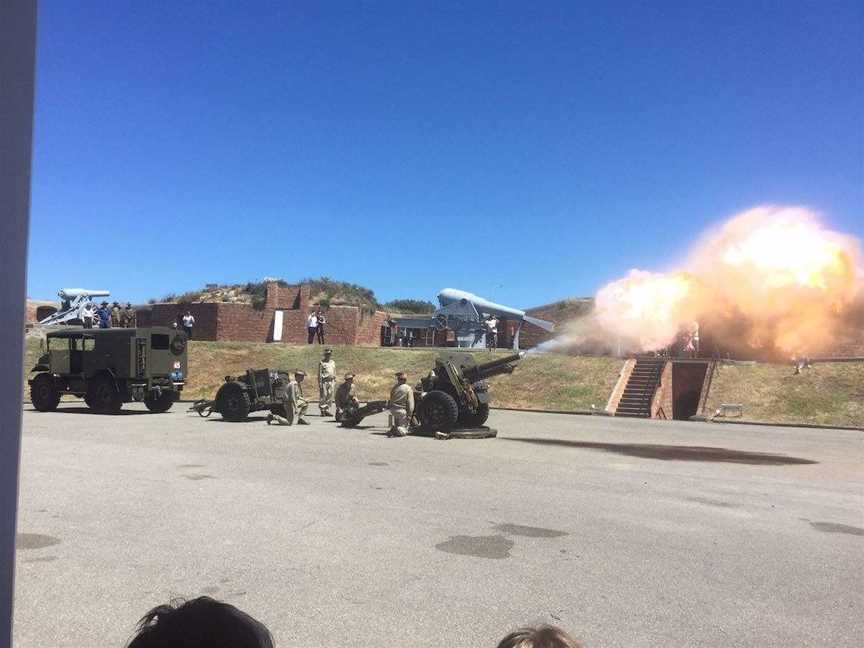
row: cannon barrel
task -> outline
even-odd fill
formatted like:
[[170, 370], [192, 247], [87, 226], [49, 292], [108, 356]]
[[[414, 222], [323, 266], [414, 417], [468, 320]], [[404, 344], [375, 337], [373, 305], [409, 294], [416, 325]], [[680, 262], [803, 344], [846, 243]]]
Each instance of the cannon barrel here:
[[473, 382], [486, 379], [496, 375], [512, 372], [514, 368], [513, 364], [521, 360], [525, 356], [524, 352], [520, 352], [502, 358], [483, 363], [479, 363], [473, 367], [468, 367], [463, 370], [463, 374], [465, 378]]

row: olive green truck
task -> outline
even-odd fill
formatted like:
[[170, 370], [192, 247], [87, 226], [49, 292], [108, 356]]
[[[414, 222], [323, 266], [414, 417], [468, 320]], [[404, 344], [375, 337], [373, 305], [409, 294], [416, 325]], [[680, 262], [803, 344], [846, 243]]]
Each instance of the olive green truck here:
[[68, 328], [48, 333], [45, 341], [46, 349], [33, 368], [29, 379], [31, 402], [37, 411], [51, 411], [56, 409], [63, 394], [82, 397], [90, 409], [99, 413], [117, 413], [125, 402], [142, 401], [151, 412], [164, 412], [170, 409], [185, 385], [187, 370], [187, 337], [185, 333], [168, 327], [94, 329]]

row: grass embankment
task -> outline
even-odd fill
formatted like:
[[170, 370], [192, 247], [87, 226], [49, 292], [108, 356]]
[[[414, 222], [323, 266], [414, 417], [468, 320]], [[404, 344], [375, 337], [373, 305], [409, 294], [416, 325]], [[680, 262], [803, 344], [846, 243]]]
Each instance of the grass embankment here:
[[821, 425], [864, 426], [864, 363], [817, 363], [799, 375], [793, 375], [794, 369], [788, 365], [756, 364], [722, 365], [715, 374], [708, 400], [708, 411], [713, 412], [722, 404], [741, 404], [743, 408], [743, 419], [755, 421], [816, 424]]
[[[572, 411], [590, 408], [591, 403], [603, 408], [620, 372], [622, 361], [611, 358], [585, 358], [550, 355], [530, 356], [521, 362], [515, 373], [491, 379], [493, 406]], [[189, 353], [189, 379], [184, 398], [212, 398], [225, 376], [242, 373], [248, 368], [272, 367], [291, 370], [298, 367], [310, 374], [307, 394], [317, 397], [316, 374], [322, 348], [315, 346], [293, 346], [274, 344], [193, 342]], [[385, 399], [394, 381], [393, 374], [400, 370], [406, 371], [412, 384], [432, 369], [437, 351], [419, 349], [411, 350], [346, 346], [335, 346], [334, 352], [339, 378], [349, 371], [357, 374], [355, 381], [358, 393], [365, 399]], [[474, 354], [479, 361], [506, 356], [507, 352], [481, 353]]]

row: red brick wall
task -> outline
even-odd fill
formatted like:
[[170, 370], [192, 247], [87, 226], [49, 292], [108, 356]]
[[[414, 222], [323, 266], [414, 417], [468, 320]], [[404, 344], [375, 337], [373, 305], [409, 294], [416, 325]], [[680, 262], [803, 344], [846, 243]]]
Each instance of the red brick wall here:
[[[269, 283], [264, 309], [258, 310], [247, 304], [237, 303], [192, 303], [188, 308], [196, 319], [194, 338], [204, 340], [269, 342], [273, 340], [273, 329], [276, 310], [283, 310], [282, 342], [289, 344], [307, 344], [307, 317], [311, 310], [309, 286], [281, 286]], [[386, 319], [386, 313], [380, 311], [371, 314], [355, 306], [333, 306], [326, 310], [325, 343], [337, 345], [378, 345], [380, 341], [380, 328]], [[172, 325], [178, 313], [185, 312], [187, 307], [174, 304], [155, 304], [139, 311], [139, 325]]]

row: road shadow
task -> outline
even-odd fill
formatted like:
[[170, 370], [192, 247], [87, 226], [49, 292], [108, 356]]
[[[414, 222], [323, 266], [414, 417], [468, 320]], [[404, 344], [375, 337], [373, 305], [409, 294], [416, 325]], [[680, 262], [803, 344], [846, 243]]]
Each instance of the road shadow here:
[[240, 421], [231, 421], [221, 418], [204, 417], [208, 423], [221, 423], [233, 425], [240, 425], [256, 423], [266, 423], [266, 416], [262, 417], [248, 417], [247, 419]]
[[509, 437], [501, 440], [549, 446], [596, 450], [641, 458], [672, 461], [715, 462], [761, 465], [793, 465], [816, 464], [813, 460], [777, 454], [742, 451], [717, 447], [647, 444], [595, 442], [555, 439], [516, 438]]
[[[132, 410], [122, 409], [115, 413], [109, 414], [98, 413], [85, 406], [74, 406], [72, 407], [59, 407], [52, 413], [69, 414], [88, 414], [101, 417], [116, 416], [139, 415], [150, 415], [155, 413], [144, 410]], [[30, 411], [37, 412], [36, 408], [32, 408], [24, 411]]]

